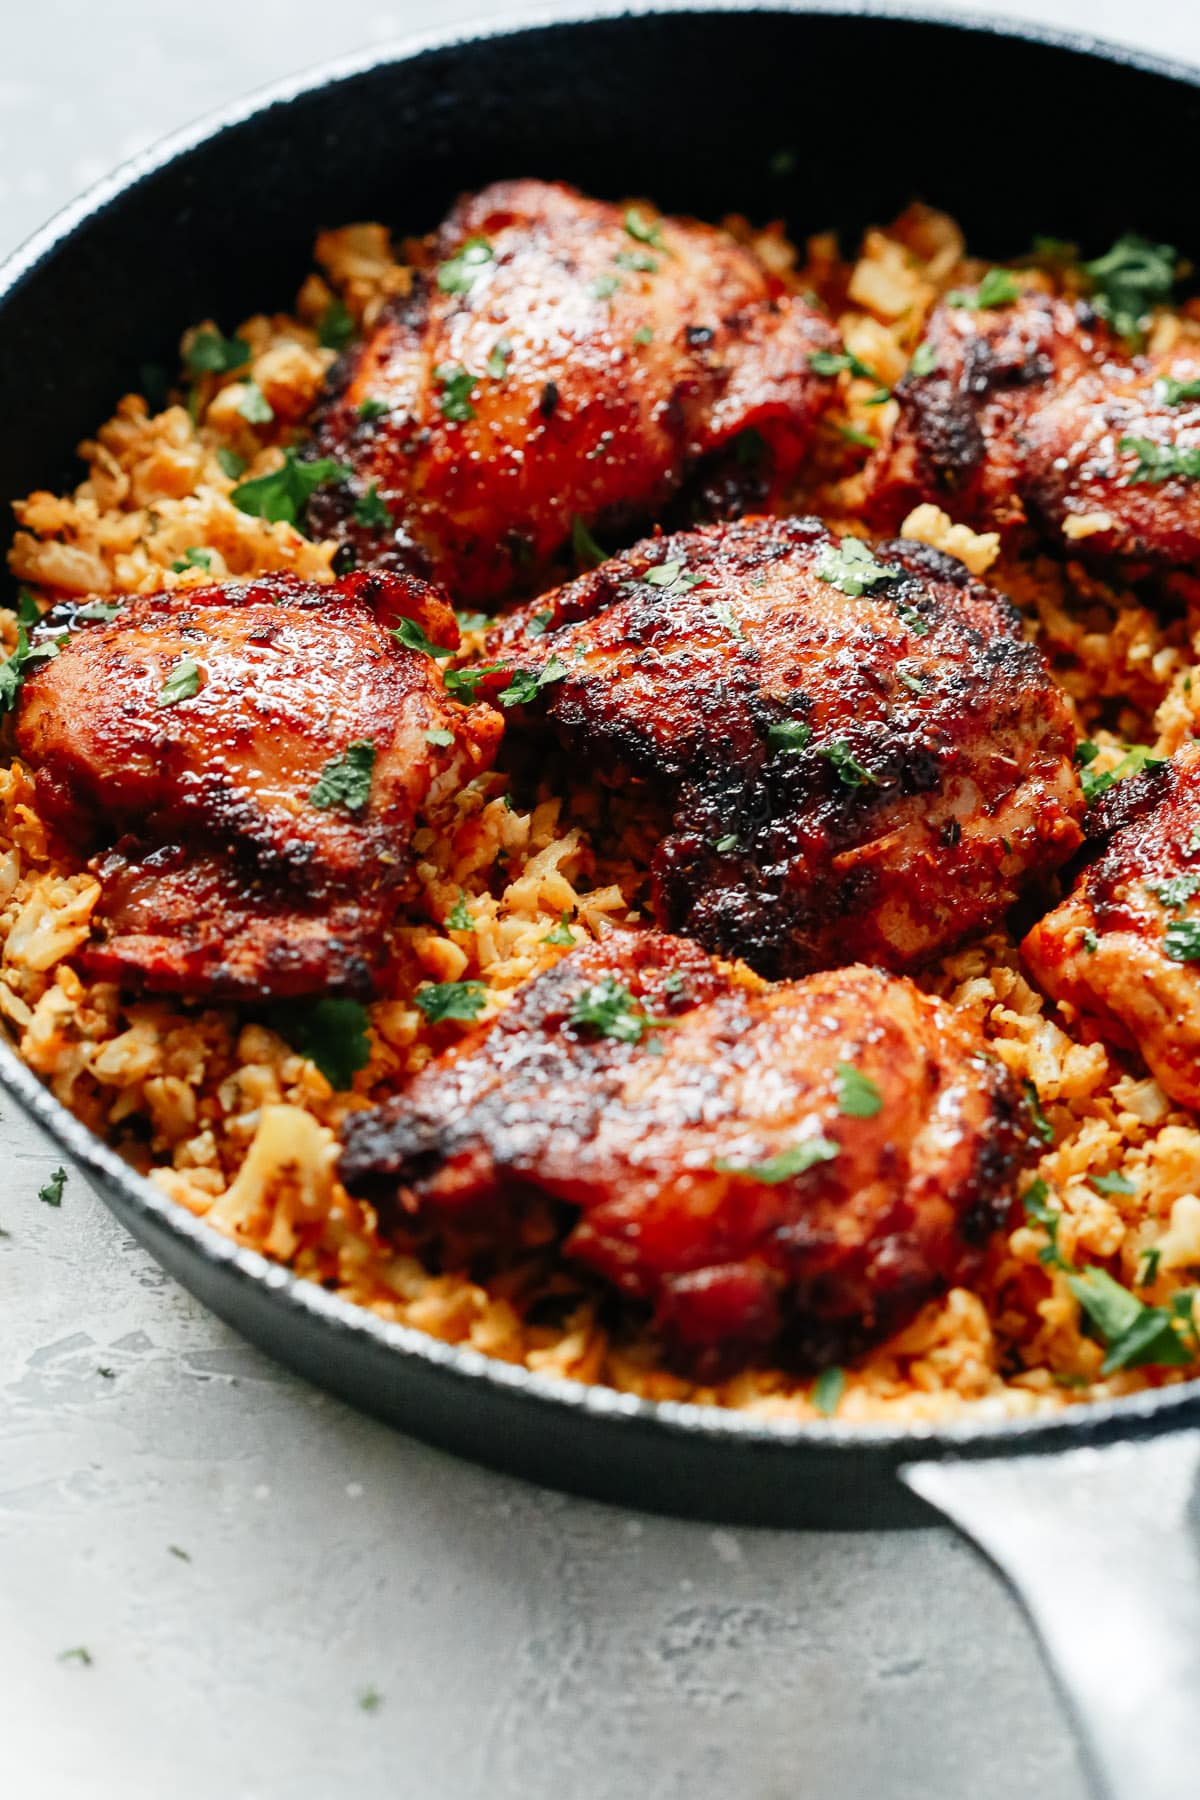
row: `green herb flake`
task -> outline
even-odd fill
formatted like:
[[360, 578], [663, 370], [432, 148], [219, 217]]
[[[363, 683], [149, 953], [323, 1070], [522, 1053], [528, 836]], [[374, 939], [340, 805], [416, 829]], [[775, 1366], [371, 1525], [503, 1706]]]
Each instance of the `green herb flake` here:
[[532, 637], [539, 637], [544, 635], [549, 626], [554, 622], [554, 609], [546, 609], [536, 613], [530, 618], [527, 628], [527, 634]]
[[91, 1667], [94, 1662], [94, 1657], [88, 1648], [82, 1645], [67, 1649], [59, 1653], [57, 1659], [61, 1663], [74, 1662], [85, 1667]]
[[434, 644], [417, 621], [407, 617], [401, 617], [399, 624], [393, 628], [389, 628], [389, 633], [401, 646], [435, 659], [444, 659], [456, 654], [455, 649]]
[[200, 667], [193, 659], [184, 656], [176, 665], [159, 690], [156, 703], [159, 708], [167, 708], [196, 696], [200, 688]]
[[562, 910], [559, 923], [552, 928], [550, 932], [541, 938], [540, 942], [555, 946], [572, 947], [575, 942], [575, 937], [569, 922], [570, 915], [568, 910]]
[[[1101, 1366], [1102, 1377], [1121, 1369], [1148, 1365], [1181, 1366], [1191, 1362], [1197, 1351], [1194, 1328], [1169, 1309], [1147, 1306], [1099, 1267], [1092, 1267], [1067, 1275], [1067, 1284], [1108, 1348], [1108, 1354]], [[1185, 1342], [1185, 1334], [1191, 1333], [1191, 1344]]]
[[819, 350], [807, 354], [808, 366], [818, 375], [830, 377], [846, 371], [856, 377], [870, 381], [878, 387], [882, 385], [881, 377], [853, 353], [848, 351], [838, 352]]
[[565, 678], [568, 673], [567, 667], [555, 653], [541, 671], [515, 671], [509, 683], [497, 696], [500, 704], [505, 707], [530, 704], [542, 688]]
[[456, 610], [455, 616], [461, 632], [466, 633], [479, 631], [488, 627], [492, 621], [490, 615], [478, 611]]
[[877, 1116], [883, 1105], [882, 1095], [877, 1083], [848, 1062], [838, 1062], [835, 1066], [838, 1108], [845, 1117], [870, 1118]]
[[447, 930], [474, 933], [476, 928], [473, 916], [467, 904], [467, 898], [464, 890], [460, 889], [457, 900], [445, 920]]
[[423, 1012], [430, 1023], [439, 1023], [448, 1021], [473, 1022], [485, 1006], [487, 994], [485, 984], [476, 980], [423, 985], [413, 995], [414, 1004]]
[[1154, 758], [1147, 746], [1132, 745], [1117, 764], [1107, 771], [1095, 772], [1089, 766], [1099, 754], [1098, 747], [1086, 740], [1076, 747], [1076, 763], [1082, 768], [1081, 783], [1084, 800], [1088, 805], [1114, 785], [1135, 775], [1162, 767], [1165, 760]]
[[715, 618], [730, 635], [739, 641], [745, 641], [745, 633], [730, 601], [717, 600], [711, 603], [710, 609]]
[[797, 753], [803, 750], [811, 740], [812, 732], [811, 726], [801, 720], [790, 718], [777, 721], [770, 725], [767, 732], [767, 744], [775, 753]]
[[1176, 407], [1185, 402], [1200, 400], [1200, 380], [1181, 381], [1170, 376], [1158, 379], [1154, 384], [1154, 394], [1161, 403], [1169, 407]]
[[490, 351], [485, 365], [487, 373], [493, 380], [502, 381], [506, 376], [512, 351], [511, 341], [505, 338], [500, 338]]
[[984, 276], [973, 295], [963, 290], [952, 290], [945, 295], [945, 303], [951, 307], [975, 311], [996, 309], [1012, 304], [1020, 297], [1021, 289], [1019, 284], [1010, 272], [1000, 269], [991, 269]]
[[45, 1204], [57, 1208], [61, 1207], [67, 1175], [64, 1168], [60, 1167], [55, 1170], [47, 1181], [38, 1191], [38, 1199]]
[[377, 481], [372, 480], [364, 493], [359, 496], [354, 503], [353, 516], [356, 522], [365, 527], [371, 529], [388, 528], [392, 523], [392, 516], [387, 505], [379, 494]]
[[376, 747], [372, 738], [351, 742], [343, 752], [331, 758], [325, 763], [318, 781], [309, 793], [309, 803], [321, 810], [339, 810], [351, 813], [361, 812], [368, 803], [376, 757]]
[[654, 338], [653, 329], [647, 325], [643, 325], [632, 334], [632, 343], [637, 346], [646, 346], [652, 343]]
[[284, 522], [296, 527], [311, 496], [318, 488], [330, 482], [348, 480], [354, 471], [330, 457], [301, 461], [293, 448], [287, 448], [281, 467], [234, 487], [230, 497], [236, 508], [249, 516], [261, 517], [269, 522]]
[[172, 572], [182, 573], [192, 568], [197, 568], [211, 572], [213, 555], [210, 550], [195, 546], [191, 546], [184, 550], [183, 555], [172, 563]]
[[455, 740], [453, 731], [443, 728], [435, 728], [424, 732], [425, 741], [433, 746], [442, 747], [448, 747], [453, 744]]
[[366, 1008], [356, 1000], [326, 996], [311, 1000], [285, 1003], [271, 1009], [267, 1021], [295, 1050], [313, 1063], [337, 1093], [349, 1091], [355, 1074], [367, 1065], [370, 1055], [369, 1019]]
[[1062, 1218], [1061, 1211], [1049, 1206], [1049, 1190], [1045, 1181], [1039, 1177], [1033, 1181], [1023, 1196], [1023, 1209], [1028, 1220], [1041, 1226], [1046, 1232], [1049, 1242], [1039, 1253], [1038, 1260], [1044, 1266], [1065, 1270], [1072, 1267], [1063, 1257], [1058, 1247], [1058, 1236]]
[[934, 345], [928, 341], [922, 341], [916, 348], [912, 356], [907, 373], [915, 378], [924, 378], [935, 372], [939, 365], [938, 353]]
[[617, 253], [613, 259], [615, 265], [625, 270], [650, 274], [657, 273], [660, 267], [659, 259], [644, 251], [626, 251]]
[[487, 664], [456, 670], [449, 670], [444, 673], [443, 680], [447, 694], [460, 698], [468, 705], [476, 700], [478, 687], [489, 676], [510, 672], [504, 664]]
[[828, 1367], [818, 1376], [810, 1391], [810, 1400], [816, 1411], [825, 1418], [830, 1418], [836, 1413], [845, 1389], [846, 1379], [844, 1371], [838, 1367]]
[[322, 347], [341, 352], [347, 347], [354, 335], [355, 328], [353, 319], [341, 298], [335, 298], [325, 312], [318, 327], [318, 341]]
[[870, 450], [877, 448], [879, 440], [872, 434], [848, 425], [837, 425], [839, 435], [848, 442], [858, 447]]
[[1158, 1245], [1146, 1247], [1140, 1254], [1140, 1265], [1137, 1277], [1137, 1285], [1144, 1288], [1154, 1285], [1158, 1277], [1162, 1251]]
[[1083, 272], [1090, 282], [1094, 309], [1133, 347], [1140, 347], [1152, 308], [1170, 299], [1176, 276], [1178, 253], [1173, 246], [1153, 243], [1135, 234], [1124, 234], [1106, 254], [1082, 265]]
[[713, 842], [713, 848], [719, 854], [727, 854], [737, 851], [739, 847], [739, 836], [735, 832], [726, 834]]
[[189, 373], [195, 377], [226, 374], [242, 367], [248, 362], [251, 354], [249, 343], [237, 336], [225, 338], [218, 331], [205, 329], [197, 332], [191, 341], [184, 357], [185, 365]]
[[1200, 887], [1200, 874], [1185, 873], [1158, 883], [1146, 882], [1145, 886], [1160, 902], [1166, 908], [1177, 910], [1196, 894]]
[[1171, 960], [1183, 963], [1200, 961], [1200, 919], [1183, 919], [1170, 922], [1164, 934], [1163, 947], [1165, 955]]
[[657, 221], [647, 221], [636, 207], [627, 208], [624, 217], [624, 227], [627, 233], [638, 242], [661, 250], [665, 248], [661, 227]]
[[902, 572], [895, 567], [878, 562], [867, 545], [858, 538], [847, 536], [834, 545], [825, 545], [815, 568], [816, 577], [852, 598], [857, 598], [886, 582], [898, 578]]
[[572, 547], [577, 563], [584, 568], [596, 567], [607, 561], [607, 554], [595, 540], [583, 519], [579, 515], [575, 515], [572, 522]]
[[454, 294], [468, 294], [495, 258], [493, 248], [483, 236], [476, 236], [467, 240], [452, 258], [440, 265], [437, 274], [437, 286], [442, 292]]
[[220, 468], [227, 478], [234, 481], [238, 480], [245, 471], [247, 465], [245, 459], [233, 450], [226, 447], [219, 447], [216, 451], [216, 459]]
[[257, 425], [270, 423], [275, 417], [274, 410], [259, 385], [253, 380], [249, 380], [244, 384], [243, 393], [237, 408], [238, 414], [249, 423]]
[[1045, 1145], [1053, 1145], [1055, 1138], [1054, 1129], [1043, 1112], [1039, 1093], [1034, 1083], [1026, 1078], [1022, 1084], [1023, 1089], [1036, 1134]]
[[42, 615], [40, 607], [29, 588], [22, 586], [18, 590], [15, 611], [18, 622], [27, 626], [33, 626], [39, 623]]
[[1088, 1177], [1091, 1186], [1100, 1193], [1106, 1195], [1111, 1194], [1132, 1195], [1137, 1192], [1135, 1184], [1119, 1171], [1113, 1171], [1108, 1173], [1092, 1175]]
[[805, 1173], [816, 1165], [834, 1160], [840, 1154], [840, 1145], [819, 1135], [804, 1140], [762, 1163], [739, 1165], [724, 1159], [716, 1161], [713, 1166], [717, 1172], [741, 1175], [767, 1185], [776, 1185]]
[[1125, 481], [1126, 486], [1143, 484], [1157, 486], [1171, 480], [1200, 480], [1200, 446], [1188, 447], [1160, 443], [1145, 437], [1127, 435], [1120, 438], [1117, 449], [1124, 454], [1136, 455], [1137, 462]]
[[171, 1544], [167, 1546], [169, 1554], [179, 1560], [190, 1563], [192, 1559], [189, 1553], [178, 1545]]
[[374, 422], [387, 415], [390, 410], [389, 404], [381, 399], [368, 397], [359, 403], [357, 410], [358, 417], [362, 422], [369, 423]]
[[880, 785], [879, 778], [854, 758], [849, 745], [845, 740], [837, 740], [817, 748], [817, 754], [830, 763], [842, 785], [851, 789]]
[[434, 378], [439, 386], [438, 403], [443, 416], [450, 423], [465, 423], [477, 417], [470, 398], [475, 386], [475, 377], [462, 365], [450, 363], [440, 363], [434, 370]]
[[383, 1702], [383, 1696], [375, 1687], [367, 1687], [358, 1694], [358, 1705], [360, 1710], [371, 1715], [380, 1709]]
[[659, 1022], [649, 1018], [635, 1002], [629, 989], [618, 983], [612, 975], [606, 975], [602, 980], [586, 987], [575, 997], [568, 1019], [570, 1026], [630, 1044], [637, 1044], [646, 1030]]
[[602, 274], [588, 283], [588, 292], [594, 298], [600, 301], [608, 300], [617, 292], [621, 285], [620, 277], [610, 274]]
[[1090, 928], [1085, 928], [1082, 934], [1082, 941], [1085, 952], [1090, 955], [1094, 955], [1097, 951], [1099, 942], [1096, 932]]
[[17, 631], [17, 643], [12, 653], [0, 666], [0, 714], [14, 710], [25, 676], [43, 664], [54, 659], [68, 642], [68, 635], [31, 644], [26, 626], [20, 622]]

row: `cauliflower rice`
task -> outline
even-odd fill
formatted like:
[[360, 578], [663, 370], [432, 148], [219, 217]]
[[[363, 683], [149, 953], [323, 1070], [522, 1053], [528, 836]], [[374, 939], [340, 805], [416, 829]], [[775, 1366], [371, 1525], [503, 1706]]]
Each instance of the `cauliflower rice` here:
[[[450, 815], [418, 830], [395, 981], [369, 1009], [370, 1058], [343, 1093], [276, 1031], [230, 1008], [124, 995], [112, 984], [85, 981], [72, 965], [101, 892], [93, 876], [54, 842], [38, 815], [31, 773], [13, 760], [0, 769], [0, 1015], [24, 1057], [55, 1095], [173, 1200], [223, 1233], [384, 1317], [544, 1373], [661, 1399], [686, 1399], [796, 1420], [830, 1411], [829, 1389], [776, 1368], [754, 1368], [717, 1387], [697, 1387], [668, 1370], [653, 1336], [594, 1280], [559, 1258], [550, 1216], [529, 1216], [520, 1248], [486, 1260], [471, 1243], [440, 1242], [436, 1266], [411, 1243], [383, 1242], [371, 1208], [348, 1197], [335, 1176], [336, 1130], [347, 1113], [390, 1094], [464, 1028], [428, 1022], [411, 998], [421, 980], [484, 982], [487, 1017], [581, 936], [640, 916], [653, 833], [622, 801], [587, 787], [543, 792], [531, 811], [513, 810], [500, 775], [480, 777], [455, 798]], [[293, 315], [256, 315], [237, 328], [252, 357], [236, 374], [203, 373], [159, 412], [134, 393], [79, 451], [88, 473], [70, 495], [36, 492], [17, 502], [11, 572], [38, 600], [137, 592], [284, 570], [329, 581], [334, 547], [240, 512], [229, 497], [239, 479], [268, 472], [300, 431], [337, 351], [324, 345], [332, 319], [364, 326], [410, 278], [381, 225], [364, 224], [322, 234]], [[1001, 932], [947, 958], [923, 983], [975, 1016], [1005, 1064], [1039, 1096], [1049, 1143], [1036, 1173], [1062, 1211], [1057, 1244], [1065, 1259], [1100, 1265], [1150, 1305], [1168, 1305], [1200, 1272], [1200, 1129], [1132, 1061], [1074, 1035], [1022, 975], [1013, 939]], [[1048, 1234], [1032, 1221], [997, 1239], [976, 1288], [953, 1290], [845, 1372], [838, 1419], [903, 1422], [1041, 1414], [1084, 1400], [1189, 1378], [1196, 1369], [1132, 1368], [1101, 1377], [1104, 1355], [1061, 1271], [1039, 1259]], [[1197, 729], [1199, 641], [1076, 563], [1002, 556], [997, 537], [972, 533], [927, 504], [910, 515], [905, 533], [942, 548], [1013, 595], [1107, 767], [1133, 742], [1166, 756]], [[869, 231], [857, 262], [845, 263], [832, 236], [811, 239], [802, 265], [782, 233], [730, 222], [775, 268], [829, 305], [850, 350], [890, 386], [905, 370], [938, 293], [979, 277], [952, 220], [915, 206], [887, 231]], [[794, 505], [854, 529], [866, 442], [887, 426], [894, 404], [865, 379], [847, 375], [810, 484]], [[1187, 306], [1157, 316], [1153, 347], [1200, 336], [1200, 313]], [[17, 613], [0, 610], [0, 639], [15, 647]], [[1105, 522], [1080, 517], [1067, 530], [1078, 541]]]

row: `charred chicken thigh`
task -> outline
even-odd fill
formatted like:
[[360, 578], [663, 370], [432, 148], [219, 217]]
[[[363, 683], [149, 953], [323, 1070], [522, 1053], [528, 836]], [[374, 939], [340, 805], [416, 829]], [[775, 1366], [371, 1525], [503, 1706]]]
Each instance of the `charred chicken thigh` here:
[[252, 999], [324, 992], [369, 993], [385, 952], [389, 905], [407, 868], [416, 812], [489, 764], [503, 727], [490, 708], [467, 709], [446, 698], [434, 659], [391, 635], [407, 617], [438, 647], [457, 644], [457, 627], [449, 607], [426, 584], [389, 575], [357, 576], [327, 588], [283, 576], [164, 592], [126, 600], [116, 617], [86, 622], [96, 608], [61, 608], [47, 619], [42, 641], [62, 631], [59, 654], [26, 676], [16, 721], [19, 752], [36, 771], [39, 809], [75, 849], [91, 853], [103, 887], [93, 935], [78, 959], [91, 973], [161, 991]]
[[900, 970], [917, 966], [1000, 917], [1029, 879], [1060, 864], [1079, 844], [1082, 803], [1067, 705], [1008, 602], [969, 577], [962, 565], [916, 543], [839, 540], [814, 519], [754, 519], [646, 541], [512, 615], [493, 636], [491, 688], [525, 701], [524, 724], [554, 727], [581, 765], [610, 783], [640, 782], [672, 815], [653, 862], [658, 921], [775, 978], [860, 959]]
[[810, 367], [809, 354], [837, 347], [831, 328], [732, 236], [711, 226], [593, 200], [564, 185], [514, 179], [462, 199], [417, 254], [411, 292], [393, 301], [336, 372], [315, 431], [315, 449], [354, 470], [350, 484], [318, 491], [309, 508], [310, 529], [339, 536], [365, 562], [413, 569], [442, 581], [464, 602], [490, 601], [535, 582], [582, 526], [605, 534], [656, 518], [689, 477], [742, 436], [741, 488], [760, 505], [791, 476], [835, 387]]
[[1200, 816], [1200, 745], [1190, 744], [1168, 762], [1111, 788], [1089, 815], [1088, 831], [1099, 851], [1072, 893], [1027, 935], [1021, 949], [1034, 978], [1049, 995], [1075, 1009], [1105, 1037], [1122, 1048], [1136, 1047], [1165, 1092], [1186, 1106], [1200, 1107]]
[[346, 1121], [340, 1169], [349, 1190], [375, 1201], [385, 1222], [484, 1217], [503, 1235], [528, 1193], [547, 1195], [573, 1209], [565, 1255], [597, 1271], [626, 1296], [651, 1303], [657, 1323], [696, 1372], [713, 1376], [768, 1345], [804, 1363], [827, 1362], [898, 1326], [931, 1296], [975, 1273], [990, 1234], [1009, 1214], [1017, 1172], [1036, 1152], [1018, 1088], [971, 1024], [906, 981], [858, 965], [771, 988], [711, 960], [687, 940], [625, 931], [578, 949], [522, 988], [502, 1014], [423, 1070], [403, 1094]]
[[1010, 306], [995, 310], [939, 305], [928, 324], [921, 373], [910, 372], [895, 390], [901, 412], [894, 433], [869, 465], [870, 515], [881, 528], [894, 528], [919, 501], [933, 501], [964, 522], [1007, 530], [1029, 525], [1077, 554], [1112, 556], [1148, 568], [1191, 567], [1200, 555], [1200, 344], [1186, 344], [1152, 357], [1130, 355], [1101, 319], [1084, 306], [1028, 292]]

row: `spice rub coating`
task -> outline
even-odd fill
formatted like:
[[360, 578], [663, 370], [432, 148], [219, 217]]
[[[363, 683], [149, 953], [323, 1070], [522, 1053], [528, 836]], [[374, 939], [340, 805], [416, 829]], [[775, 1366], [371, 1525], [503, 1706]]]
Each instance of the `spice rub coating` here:
[[127, 600], [115, 617], [95, 619], [96, 608], [60, 608], [46, 619], [41, 637], [60, 640], [60, 653], [25, 677], [16, 725], [19, 752], [37, 772], [38, 809], [74, 850], [90, 854], [103, 888], [93, 935], [78, 959], [89, 973], [158, 991], [253, 1000], [320, 992], [369, 993], [385, 957], [394, 892], [406, 872], [416, 814], [489, 764], [502, 726], [490, 708], [465, 709], [446, 697], [434, 660], [398, 644], [391, 631], [406, 616], [442, 647], [458, 642], [449, 605], [423, 583], [390, 575], [358, 576], [329, 587], [275, 575], [240, 584], [182, 588]]
[[1094, 858], [1069, 896], [1028, 933], [1021, 950], [1035, 981], [1054, 999], [1075, 1008], [1096, 1031], [1118, 1046], [1137, 1049], [1164, 1091], [1187, 1107], [1200, 1107], [1200, 805], [1200, 745], [1189, 744], [1172, 759], [1109, 790], [1089, 814], [1088, 831]]
[[1186, 342], [1154, 356], [1133, 356], [1087, 305], [1027, 292], [1010, 306], [993, 310], [940, 305], [931, 316], [923, 346], [925, 373], [909, 372], [894, 391], [900, 410], [896, 428], [869, 465], [868, 516], [882, 529], [894, 528], [917, 503], [931, 500], [963, 522], [1011, 531], [1027, 526], [1078, 554], [1120, 558], [1132, 566], [1186, 569], [1200, 557], [1200, 347]]
[[670, 822], [653, 858], [655, 905], [658, 921], [775, 978], [860, 959], [899, 970], [918, 966], [999, 918], [1031, 878], [1060, 864], [1077, 848], [1082, 804], [1069, 709], [1007, 600], [970, 578], [960, 563], [917, 543], [840, 540], [814, 519], [750, 519], [647, 541], [510, 616], [491, 638], [492, 688], [524, 681], [523, 724], [554, 727], [580, 762], [614, 785], [636, 781], [669, 806]]
[[763, 1349], [808, 1364], [827, 1362], [898, 1326], [930, 1296], [976, 1272], [991, 1233], [1009, 1214], [1017, 1172], [1036, 1154], [1020, 1091], [970, 1022], [904, 980], [859, 965], [770, 988], [710, 959], [685, 939], [624, 931], [578, 949], [524, 987], [500, 1016], [427, 1067], [401, 1095], [346, 1120], [340, 1170], [348, 1189], [377, 1203], [386, 1222], [489, 1218], [497, 1234], [511, 1229], [523, 1198], [537, 1192], [573, 1209], [565, 1255], [597, 1271], [624, 1295], [647, 1303], [678, 1357], [699, 1374], [716, 1375]]
[[337, 371], [317, 419], [314, 448], [353, 469], [350, 483], [318, 492], [308, 510], [313, 532], [340, 537], [363, 562], [414, 569], [446, 583], [459, 600], [479, 603], [532, 587], [570, 541], [576, 520], [604, 535], [656, 518], [694, 472], [748, 431], [758, 466], [740, 465], [724, 502], [736, 506], [738, 489], [760, 505], [788, 482], [835, 390], [831, 379], [812, 372], [808, 354], [837, 347], [832, 329], [731, 235], [709, 225], [591, 199], [562, 184], [513, 179], [463, 198], [416, 252], [411, 291], [394, 300]]

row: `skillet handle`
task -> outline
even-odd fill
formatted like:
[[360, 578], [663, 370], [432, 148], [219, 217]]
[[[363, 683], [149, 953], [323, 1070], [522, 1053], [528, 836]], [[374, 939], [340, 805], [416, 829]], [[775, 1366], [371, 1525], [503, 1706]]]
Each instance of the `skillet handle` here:
[[900, 1470], [905, 1485], [944, 1514], [1008, 1578], [1037, 1632], [1046, 1659], [1079, 1728], [1096, 1790], [1106, 1800], [1179, 1800], [1194, 1780], [1200, 1701], [1200, 1541], [1196, 1489], [1200, 1458], [1200, 1430], [1187, 1430], [1153, 1439], [1052, 1455], [919, 1463]]

